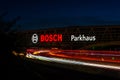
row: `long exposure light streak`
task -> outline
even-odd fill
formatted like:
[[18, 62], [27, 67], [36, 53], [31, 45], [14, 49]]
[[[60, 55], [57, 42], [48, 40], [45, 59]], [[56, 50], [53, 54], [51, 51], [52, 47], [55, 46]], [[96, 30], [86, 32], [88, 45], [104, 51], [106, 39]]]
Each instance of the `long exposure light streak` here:
[[45, 61], [54, 62], [66, 64], [79, 65], [89, 66], [102, 68], [106, 68], [111, 69], [120, 70], [120, 66], [116, 66], [115, 64], [115, 66], [111, 65], [100, 64], [87, 62], [82, 61], [78, 61], [66, 59], [57, 58], [49, 57], [39, 56], [31, 54], [27, 54], [26, 57], [28, 58], [37, 59]]

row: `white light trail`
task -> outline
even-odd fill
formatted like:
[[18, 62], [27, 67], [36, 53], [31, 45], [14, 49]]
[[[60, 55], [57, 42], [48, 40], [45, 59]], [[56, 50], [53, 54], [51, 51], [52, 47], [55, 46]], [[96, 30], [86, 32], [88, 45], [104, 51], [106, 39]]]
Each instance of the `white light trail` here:
[[107, 65], [103, 64], [91, 63], [80, 61], [70, 60], [66, 59], [54, 58], [46, 57], [42, 56], [38, 56], [30, 54], [26, 54], [28, 55], [26, 57], [30, 58], [37, 59], [45, 61], [53, 62], [62, 63], [68, 64], [79, 65], [90, 66], [103, 68], [107, 68], [111, 69], [120, 70], [120, 66]]

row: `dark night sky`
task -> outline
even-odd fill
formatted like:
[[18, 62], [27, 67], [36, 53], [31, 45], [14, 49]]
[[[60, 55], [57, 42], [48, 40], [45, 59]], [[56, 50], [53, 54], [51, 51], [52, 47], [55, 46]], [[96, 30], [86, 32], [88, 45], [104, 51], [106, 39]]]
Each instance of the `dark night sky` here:
[[55, 27], [61, 27], [75, 25], [93, 25], [116, 24], [120, 24], [120, 0], [83, 0], [2, 0], [1, 2], [0, 0], [0, 4], [1, 10], [0, 8], [1, 13], [5, 11], [8, 11], [8, 15], [4, 18], [7, 20], [10, 20], [16, 17], [17, 16], [21, 16], [21, 20], [16, 24], [20, 24], [22, 25], [21, 30], [30, 29], [37, 29]]

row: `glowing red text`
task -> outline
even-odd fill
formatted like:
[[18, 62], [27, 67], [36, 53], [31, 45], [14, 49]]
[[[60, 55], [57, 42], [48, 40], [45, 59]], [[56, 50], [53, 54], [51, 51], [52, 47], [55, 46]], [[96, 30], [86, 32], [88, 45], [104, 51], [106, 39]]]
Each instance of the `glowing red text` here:
[[40, 42], [62, 42], [62, 34], [47, 34], [43, 35], [44, 34], [40, 35]]

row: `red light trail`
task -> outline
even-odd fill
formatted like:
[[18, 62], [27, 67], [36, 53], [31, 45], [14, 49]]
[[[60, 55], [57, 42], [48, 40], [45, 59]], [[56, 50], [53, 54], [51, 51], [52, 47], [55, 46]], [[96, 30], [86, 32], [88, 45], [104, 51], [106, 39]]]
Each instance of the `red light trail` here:
[[120, 63], [120, 52], [118, 51], [99, 51], [85, 50], [41, 50], [27, 49], [27, 53], [30, 53], [34, 55], [40, 56], [53, 57], [58, 58], [62, 58], [74, 60], [81, 60], [96, 61], [107, 62]]

